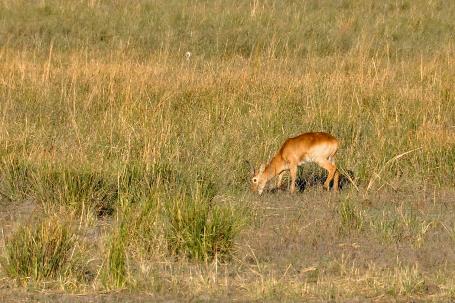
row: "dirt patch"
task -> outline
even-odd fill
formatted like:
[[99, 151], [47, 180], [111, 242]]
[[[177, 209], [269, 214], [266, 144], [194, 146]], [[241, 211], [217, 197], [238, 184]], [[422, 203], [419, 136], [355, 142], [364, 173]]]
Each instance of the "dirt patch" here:
[[70, 303], [89, 303], [96, 302], [100, 303], [109, 302], [115, 303], [132, 302], [138, 303], [145, 302], [176, 302], [178, 301], [165, 297], [161, 298], [143, 293], [122, 292], [114, 293], [103, 293], [93, 294], [75, 295], [60, 293], [49, 293], [29, 291], [29, 292], [19, 289], [4, 289], [0, 291], [0, 301], [4, 303], [30, 303], [34, 302], [47, 303], [53, 302]]

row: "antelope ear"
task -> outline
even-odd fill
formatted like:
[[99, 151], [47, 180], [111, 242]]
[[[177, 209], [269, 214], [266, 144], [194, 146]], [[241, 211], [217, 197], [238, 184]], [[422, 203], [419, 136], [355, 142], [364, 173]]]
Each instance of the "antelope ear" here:
[[259, 173], [263, 173], [265, 169], [265, 165], [263, 164], [261, 164], [259, 171]]

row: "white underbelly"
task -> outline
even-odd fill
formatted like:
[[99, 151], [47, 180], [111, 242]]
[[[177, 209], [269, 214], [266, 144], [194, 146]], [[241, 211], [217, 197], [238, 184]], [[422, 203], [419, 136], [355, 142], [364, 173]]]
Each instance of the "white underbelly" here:
[[328, 159], [331, 154], [333, 154], [333, 151], [330, 146], [322, 145], [321, 146], [317, 146], [310, 151], [305, 157], [304, 160], [298, 165], [309, 162], [318, 162], [323, 161]]

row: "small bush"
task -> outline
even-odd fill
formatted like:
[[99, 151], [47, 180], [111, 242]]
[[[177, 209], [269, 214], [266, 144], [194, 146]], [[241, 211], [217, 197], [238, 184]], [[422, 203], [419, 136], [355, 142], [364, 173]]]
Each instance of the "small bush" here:
[[56, 219], [50, 218], [40, 223], [34, 228], [30, 226], [21, 227], [6, 243], [6, 257], [2, 260], [2, 264], [7, 274], [12, 278], [24, 281], [30, 280], [38, 282], [60, 279], [64, 279], [68, 277], [77, 270], [77, 261], [74, 252], [77, 238], [74, 233]]
[[235, 237], [239, 231], [241, 224], [242, 217], [232, 209], [226, 206], [215, 205], [203, 196], [194, 196], [182, 195], [175, 198], [170, 201], [166, 212], [168, 224], [167, 232], [166, 236], [169, 248], [173, 254], [186, 256], [191, 259], [206, 260], [211, 260], [216, 256], [222, 258], [229, 256], [232, 251]]

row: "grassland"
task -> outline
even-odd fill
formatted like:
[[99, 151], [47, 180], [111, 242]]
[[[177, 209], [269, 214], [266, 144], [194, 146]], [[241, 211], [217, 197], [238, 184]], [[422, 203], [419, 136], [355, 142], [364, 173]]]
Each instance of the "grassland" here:
[[[455, 4], [451, 1], [130, 1], [6, 1], [0, 1], [0, 217], [1, 237], [0, 298], [5, 302], [19, 299], [34, 301], [146, 300], [247, 301], [450, 301], [455, 299], [455, 224], [455, 17]], [[270, 159], [285, 138], [307, 131], [329, 131], [343, 142], [336, 160], [344, 176], [340, 195], [321, 191], [323, 171], [309, 164], [300, 171], [300, 192], [293, 196], [284, 191], [270, 191], [259, 197], [249, 192], [248, 160], [257, 165]]]

